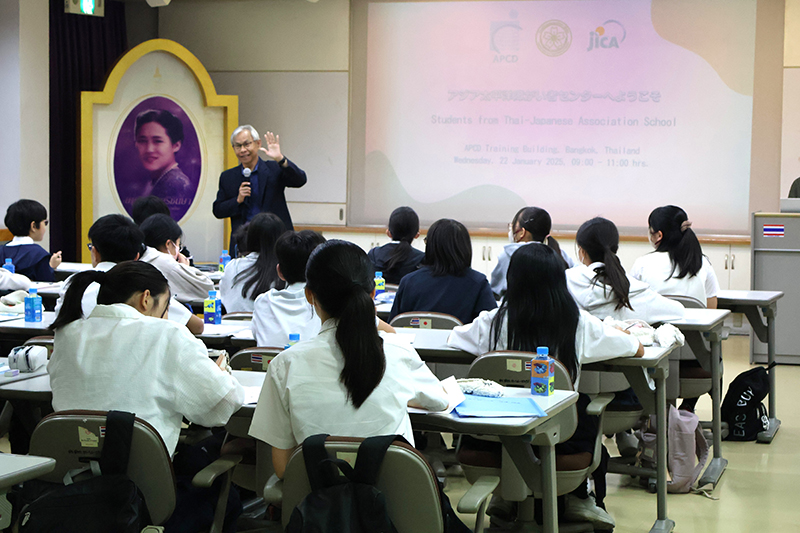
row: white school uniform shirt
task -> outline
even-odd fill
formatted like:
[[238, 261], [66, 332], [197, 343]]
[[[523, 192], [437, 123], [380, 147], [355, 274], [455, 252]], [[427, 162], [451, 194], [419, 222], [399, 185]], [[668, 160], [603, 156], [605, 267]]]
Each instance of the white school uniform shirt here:
[[283, 290], [273, 289], [257, 297], [255, 301], [251, 329], [258, 346], [266, 347], [271, 346], [284, 347], [289, 341], [289, 334], [294, 333], [300, 334], [300, 341], [312, 339], [319, 333], [322, 325], [319, 318], [305, 297], [305, 282], [298, 282], [289, 285]]
[[[490, 283], [493, 293], [500, 295], [504, 293], [507, 289], [507, 273], [510, 262], [511, 255], [519, 248], [526, 245], [536, 244], [543, 245], [539, 242], [534, 241], [532, 242], [525, 242], [511, 243], [504, 245], [503, 249], [497, 257], [498, 261], [491, 274]], [[561, 252], [562, 257], [567, 264], [569, 268], [573, 267], [575, 263], [571, 257], [562, 249]]]
[[243, 283], [242, 278], [237, 282], [235, 279], [238, 274], [253, 267], [259, 256], [258, 252], [253, 252], [244, 257], [234, 259], [229, 262], [220, 281], [220, 297], [225, 308], [228, 313], [235, 312], [254, 312], [254, 302], [256, 295], [251, 294], [254, 287], [251, 287], [250, 298], [243, 297], [241, 292]]
[[322, 433], [338, 436], [363, 437], [392, 434], [400, 434], [414, 445], [412, 430], [406, 404], [412, 400], [424, 407], [433, 410], [444, 410], [449, 402], [440, 383], [410, 345], [390, 334], [382, 336], [386, 365], [382, 380], [358, 410], [347, 398], [346, 390], [339, 377], [344, 365], [343, 355], [335, 339], [337, 320], [329, 319], [324, 323], [318, 336], [310, 340], [301, 342], [280, 353], [270, 363], [249, 431], [250, 435], [279, 449], [290, 449], [301, 443], [309, 436]]
[[31, 285], [31, 280], [27, 277], [21, 274], [12, 273], [4, 268], [0, 268], [0, 290], [23, 290], [27, 291]]
[[172, 294], [182, 301], [194, 299], [203, 299], [207, 297], [210, 290], [214, 290], [214, 284], [210, 278], [194, 267], [180, 263], [169, 254], [161, 252], [151, 247], [147, 247], [140, 260], [147, 262], [158, 268], [168, 281]]
[[143, 315], [127, 304], [97, 305], [88, 319], [75, 321], [55, 331], [54, 354], [47, 365], [53, 394], [52, 406], [57, 411], [70, 409], [117, 410], [132, 412], [152, 425], [162, 438], [170, 454], [175, 452], [183, 418], [206, 427], [223, 426], [244, 401], [244, 389], [230, 374], [219, 369], [208, 356], [206, 347], [185, 328], [165, 320]]
[[[172, 296], [169, 304], [168, 315], [168, 320], [183, 325], [187, 324], [193, 313], [173, 296]], [[82, 312], [84, 317], [88, 317], [94, 309], [97, 304], [97, 298], [100, 287], [99, 283], [91, 283], [84, 292], [82, 299]], [[56, 315], [59, 313], [63, 303], [64, 296], [74, 275], [73, 273], [65, 282], [59, 291], [59, 295], [56, 303], [55, 310]], [[117, 263], [104, 261], [97, 264], [92, 270], [106, 272], [113, 268]]]
[[[622, 357], [634, 356], [639, 347], [639, 341], [633, 336], [611, 327], [604, 325], [602, 321], [583, 310], [579, 310], [579, 321], [576, 329], [575, 348], [578, 359], [578, 374], [574, 386], [578, 388], [580, 375], [580, 365]], [[497, 346], [493, 346], [493, 337], [490, 326], [499, 309], [494, 309], [489, 311], [484, 311], [470, 324], [455, 327], [448, 338], [448, 345], [479, 356], [495, 350], [507, 350], [507, 321], [503, 321]]]
[[600, 261], [589, 265], [579, 264], [566, 271], [567, 286], [579, 307], [601, 320], [609, 316], [617, 320], [641, 319], [650, 324], [680, 319], [685, 315], [685, 308], [678, 302], [668, 299], [654, 291], [645, 283], [627, 275], [630, 285], [628, 296], [632, 309], [625, 307], [616, 310], [617, 300], [610, 287], [600, 282], [593, 282], [596, 275], [595, 269], [605, 265]]
[[631, 270], [631, 276], [648, 284], [653, 290], [663, 295], [673, 295], [694, 297], [705, 305], [707, 299], [716, 297], [720, 290], [718, 279], [707, 257], [703, 256], [700, 271], [694, 276], [676, 277], [679, 273], [677, 267], [673, 273], [673, 267], [668, 252], [652, 252], [637, 259]]

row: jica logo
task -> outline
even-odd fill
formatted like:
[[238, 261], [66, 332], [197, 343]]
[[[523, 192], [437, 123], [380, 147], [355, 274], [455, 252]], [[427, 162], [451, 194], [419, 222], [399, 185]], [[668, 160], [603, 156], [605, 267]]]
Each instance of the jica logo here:
[[586, 51], [591, 51], [600, 48], [606, 49], [617, 48], [618, 50], [620, 44], [625, 41], [626, 31], [623, 25], [615, 20], [607, 20], [593, 31], [590, 31], [589, 38], [590, 36], [589, 45]]

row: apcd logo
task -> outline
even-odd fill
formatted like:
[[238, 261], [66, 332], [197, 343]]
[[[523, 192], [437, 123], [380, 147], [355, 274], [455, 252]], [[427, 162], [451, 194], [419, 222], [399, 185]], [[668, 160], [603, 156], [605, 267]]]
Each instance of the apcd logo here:
[[626, 31], [623, 25], [619, 22], [615, 20], [608, 20], [589, 34], [590, 39], [587, 51], [591, 51], [599, 48], [608, 49], [615, 48], [619, 49], [619, 45], [626, 39]]
[[550, 20], [543, 23], [536, 32], [536, 42], [538, 47], [541, 52], [548, 56], [555, 57], [563, 54], [570, 48], [572, 41], [572, 34], [568, 25], [559, 20]]
[[[491, 22], [490, 35], [490, 50], [496, 53], [493, 62], [498, 63], [517, 63], [518, 57], [514, 52], [519, 52], [519, 35], [522, 28], [516, 20], [509, 20], [507, 21], [495, 21]], [[509, 13], [509, 18], [514, 19], [518, 18], [518, 13], [514, 9]]]

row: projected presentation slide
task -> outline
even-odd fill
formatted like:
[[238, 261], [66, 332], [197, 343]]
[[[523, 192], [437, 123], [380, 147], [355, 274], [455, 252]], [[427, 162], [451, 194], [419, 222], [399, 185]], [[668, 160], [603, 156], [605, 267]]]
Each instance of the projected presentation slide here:
[[[699, 2], [688, 12], [684, 1], [590, 1], [452, 2], [380, 2], [367, 5], [364, 173], [355, 180], [368, 194], [352, 194], [351, 214], [367, 222], [384, 223], [392, 208], [405, 203], [417, 209], [424, 221], [450, 216], [474, 225], [504, 226], [524, 204], [545, 207], [560, 228], [574, 227], [596, 214], [611, 217], [620, 227], [642, 228], [652, 208], [672, 202], [685, 208], [699, 229], [746, 230], [748, 217], [755, 20], [755, 2], [735, 2], [735, 13], [720, 13], [726, 3]], [[735, 58], [731, 57], [730, 43], [717, 38], [720, 32], [702, 30], [726, 23], [731, 40], [739, 42]]]

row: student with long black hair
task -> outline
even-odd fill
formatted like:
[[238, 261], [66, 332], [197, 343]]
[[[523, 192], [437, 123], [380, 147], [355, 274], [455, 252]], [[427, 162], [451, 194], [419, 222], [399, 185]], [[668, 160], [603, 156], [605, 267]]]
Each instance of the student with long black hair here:
[[650, 242], [656, 250], [637, 259], [631, 271], [633, 277], [645, 282], [658, 293], [665, 295], [691, 296], [705, 304], [707, 308], [716, 308], [719, 283], [710, 262], [704, 254], [685, 211], [678, 206], [669, 205], [653, 209], [648, 220]]
[[271, 361], [250, 429], [250, 435], [271, 445], [273, 463], [277, 476], [282, 477], [291, 452], [309, 436], [324, 433], [340, 436], [364, 437], [400, 433], [413, 445], [413, 436], [407, 409], [409, 402], [434, 410], [445, 409], [447, 398], [440, 384], [410, 345], [393, 340], [391, 335], [379, 336], [375, 323], [373, 270], [365, 252], [356, 245], [345, 241], [333, 240], [317, 247], [309, 258], [306, 270], [306, 297], [323, 323], [319, 336], [290, 347]]
[[563, 260], [563, 268], [570, 268], [574, 266], [574, 262], [567, 253], [560, 249], [558, 242], [550, 234], [552, 227], [551, 217], [547, 211], [538, 207], [524, 207], [517, 212], [509, 225], [508, 235], [510, 243], [505, 245], [498, 257], [498, 261], [491, 275], [491, 288], [496, 295], [503, 296], [506, 290], [506, 275], [511, 257], [515, 251], [526, 245], [536, 243], [543, 243], [555, 250]]
[[205, 298], [210, 290], [214, 290], [214, 285], [210, 278], [194, 267], [190, 266], [187, 258], [180, 253], [182, 242], [183, 233], [179, 225], [170, 216], [163, 214], [155, 214], [148, 217], [139, 227], [144, 235], [144, 242], [147, 247], [140, 260], [152, 264], [168, 279], [172, 293], [183, 301], [191, 299]]
[[[599, 319], [579, 309], [567, 288], [562, 259], [551, 247], [540, 244], [522, 247], [511, 256], [507, 277], [508, 287], [505, 298], [499, 309], [484, 312], [471, 324], [455, 327], [448, 340], [448, 345], [480, 356], [493, 350], [515, 350], [535, 353], [538, 347], [548, 346], [550, 354], [564, 364], [577, 389], [579, 383], [581, 365], [621, 357], [644, 355], [644, 348], [635, 338], [621, 331], [605, 326]], [[578, 402], [579, 422], [575, 434], [567, 441], [556, 446], [556, 467], [560, 470], [579, 470], [591, 464], [598, 421], [584, 412], [589, 402], [588, 396], [580, 395]], [[613, 519], [590, 499], [585, 484], [567, 497], [564, 520], [591, 520], [600, 530], [615, 526]]]
[[627, 275], [616, 254], [619, 246], [619, 233], [613, 222], [604, 218], [597, 217], [582, 223], [576, 235], [579, 264], [566, 271], [567, 285], [580, 308], [601, 319], [610, 316], [618, 320], [641, 319], [650, 324], [682, 318], [685, 310], [681, 304], [663, 297], [643, 282]]
[[[205, 464], [197, 464], [198, 451], [178, 442], [183, 419], [207, 427], [222, 427], [244, 402], [244, 388], [223, 368], [225, 358], [220, 356], [216, 364], [209, 359], [205, 345], [184, 327], [167, 320], [170, 292], [166, 278], [152, 265], [139, 261], [125, 261], [106, 271], [89, 271], [73, 275], [61, 309], [51, 328], [55, 331], [53, 356], [47, 365], [53, 394], [52, 405], [56, 411], [76, 409], [131, 412], [152, 425], [161, 437], [174, 462], [179, 481], [176, 509], [166, 527], [167, 532], [197, 531], [210, 526], [202, 517], [212, 517], [216, 491], [181, 490], [192, 485], [190, 480]], [[93, 283], [100, 284], [96, 305], [90, 315], [81, 320], [83, 291]], [[233, 521], [241, 510], [236, 492], [231, 490], [229, 522]]]
[[371, 249], [367, 254], [376, 271], [381, 271], [387, 283], [398, 284], [404, 276], [416, 270], [425, 256], [424, 252], [418, 250], [412, 247], [413, 240], [419, 237], [419, 219], [417, 214], [411, 207], [397, 207], [391, 214], [386, 232], [387, 236], [393, 241], [388, 244]]
[[276, 267], [278, 262], [275, 252], [276, 241], [285, 232], [285, 227], [281, 219], [273, 213], [259, 213], [249, 222], [246, 240], [246, 254], [229, 262], [220, 282], [220, 290], [221, 298], [227, 312], [253, 312], [255, 298], [273, 288], [281, 289], [285, 286], [278, 274]]
[[482, 311], [496, 308], [497, 304], [485, 275], [471, 268], [472, 254], [471, 240], [467, 229], [460, 222], [450, 219], [441, 219], [431, 224], [426, 237], [426, 247], [425, 256], [420, 269], [405, 276], [402, 280], [395, 297], [389, 319], [403, 312], [422, 311], [446, 313], [455, 316], [464, 323], [470, 323]]

